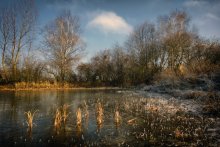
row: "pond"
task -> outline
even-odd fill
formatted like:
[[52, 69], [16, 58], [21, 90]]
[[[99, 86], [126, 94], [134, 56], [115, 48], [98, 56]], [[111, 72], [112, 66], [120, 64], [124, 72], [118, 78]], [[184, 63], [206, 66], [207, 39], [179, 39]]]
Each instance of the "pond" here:
[[[180, 104], [174, 99], [144, 98], [132, 92], [113, 90], [74, 90], [58, 91], [52, 90], [48, 91], [34, 91], [0, 92], [0, 146], [75, 146], [101, 146], [105, 145], [114, 146], [164, 146], [205, 146], [214, 145], [215, 139], [207, 132], [207, 127], [213, 126], [215, 122], [208, 118], [186, 113]], [[33, 121], [30, 120], [33, 114]]]

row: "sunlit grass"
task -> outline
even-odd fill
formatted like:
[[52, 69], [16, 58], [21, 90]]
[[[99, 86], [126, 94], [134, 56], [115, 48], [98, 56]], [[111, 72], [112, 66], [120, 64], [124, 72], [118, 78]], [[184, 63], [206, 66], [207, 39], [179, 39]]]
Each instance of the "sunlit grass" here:
[[55, 114], [54, 123], [54, 127], [57, 132], [61, 127], [62, 123], [62, 114], [60, 110], [59, 109], [58, 107]]
[[70, 105], [64, 104], [62, 107], [62, 113], [63, 123], [66, 124], [66, 121], [69, 115], [67, 111], [69, 106]]
[[118, 127], [120, 123], [122, 118], [121, 117], [119, 112], [118, 107], [116, 107], [114, 115], [114, 119], [116, 127]]
[[85, 118], [88, 119], [89, 115], [88, 106], [85, 100], [84, 103], [84, 108], [85, 114]]
[[64, 104], [64, 105], [56, 109], [56, 112], [54, 118], [54, 127], [57, 133], [58, 133], [62, 126], [64, 126], [65, 129], [66, 122], [69, 116], [68, 109], [70, 105]]
[[102, 104], [99, 102], [98, 101], [96, 108], [96, 116], [97, 124], [98, 128], [101, 128], [103, 124], [104, 120], [103, 118], [104, 116], [104, 110]]
[[30, 111], [25, 112], [26, 116], [27, 116], [26, 121], [26, 122], [28, 126], [28, 130], [31, 131], [33, 127], [34, 122], [33, 124], [33, 122], [34, 116], [37, 111], [38, 110], [34, 111], [33, 113]]
[[[115, 125], [117, 129], [122, 133], [125, 138], [127, 137], [133, 139], [134, 141], [138, 141], [142, 142], [143, 140], [147, 142], [153, 146], [164, 146], [168, 145], [173, 146], [204, 146], [210, 144], [211, 140], [209, 134], [207, 132], [207, 128], [214, 124], [214, 121], [208, 119], [198, 115], [193, 115], [188, 112], [188, 108], [183, 107], [177, 100], [173, 98], [169, 99], [159, 98], [140, 98], [131, 97], [127, 98], [123, 98], [123, 103], [119, 104], [118, 101], [116, 107], [114, 102], [111, 103], [99, 100], [89, 101], [90, 109], [88, 109], [88, 104], [84, 101], [79, 103], [75, 113], [76, 117], [69, 115], [69, 109], [70, 105], [65, 104], [57, 109], [54, 118], [54, 126], [55, 130], [59, 133], [64, 126], [68, 126], [68, 131], [76, 130], [76, 136], [80, 137], [86, 133], [85, 129], [87, 125], [83, 125], [83, 121], [90, 121], [90, 123], [96, 120], [97, 130], [98, 133], [102, 134], [100, 130], [102, 128], [107, 128], [111, 125]], [[34, 113], [26, 112], [27, 116], [27, 123], [30, 128], [34, 127], [33, 126], [33, 121]], [[105, 118], [104, 115], [104, 107], [105, 109]], [[76, 127], [73, 127], [74, 125], [71, 124], [76, 124]], [[94, 117], [88, 115], [95, 115]], [[103, 134], [107, 136], [110, 134]], [[89, 110], [93, 112], [89, 113]]]
[[76, 133], [77, 137], [80, 137], [82, 132], [82, 112], [80, 108], [79, 107], [76, 111]]
[[176, 138], [182, 138], [184, 135], [182, 131], [177, 128], [176, 129], [174, 132]]
[[131, 125], [136, 123], [136, 119], [138, 118], [134, 118], [129, 120], [126, 122], [130, 125]]
[[78, 108], [76, 112], [76, 125], [78, 126], [82, 126], [82, 113], [80, 108]]
[[47, 89], [56, 88], [56, 89], [60, 88], [64, 89], [62, 88], [71, 88], [75, 86], [68, 83], [52, 83], [48, 81], [43, 81], [45, 82], [19, 82], [15, 83], [14, 87], [16, 90], [31, 89]]

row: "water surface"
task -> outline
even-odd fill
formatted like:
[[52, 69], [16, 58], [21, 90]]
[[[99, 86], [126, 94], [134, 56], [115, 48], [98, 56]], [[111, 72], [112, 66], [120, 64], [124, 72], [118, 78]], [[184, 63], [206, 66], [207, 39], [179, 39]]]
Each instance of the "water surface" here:
[[[44, 144], [61, 144], [65, 145], [76, 144], [84, 144], [85, 141], [92, 144], [104, 143], [109, 136], [115, 137], [120, 135], [117, 127], [114, 123], [114, 116], [115, 106], [122, 100], [123, 94], [118, 92], [115, 90], [71, 90], [67, 91], [29, 91], [7, 92], [0, 92], [0, 145], [35, 145], [40, 146]], [[65, 104], [69, 105], [68, 110], [68, 117], [66, 125], [61, 127], [61, 128], [58, 132], [54, 130], [54, 121], [55, 113], [57, 108], [61, 108]], [[81, 108], [83, 116], [83, 108], [85, 101], [88, 105], [89, 115], [88, 120], [82, 117], [82, 124], [80, 133], [76, 126], [76, 109]], [[104, 122], [102, 126], [98, 126], [96, 122], [96, 106], [99, 101], [103, 106], [109, 108], [104, 110]], [[26, 122], [26, 116], [24, 113], [28, 111], [33, 112], [37, 110], [34, 117], [34, 124], [33, 128], [31, 132], [28, 131], [28, 126]]]
[[[147, 98], [142, 97], [132, 92], [128, 92], [115, 90], [73, 90], [61, 91], [52, 90], [48, 91], [21, 91], [13, 92], [5, 91], [0, 92], [0, 146], [88, 146], [101, 146], [105, 145], [114, 146], [198, 146], [216, 146], [216, 138], [209, 134], [208, 129], [216, 125], [214, 121], [208, 118], [191, 114], [185, 112], [178, 100], [173, 99]], [[63, 105], [68, 105], [67, 113], [68, 115], [66, 123], [61, 125], [58, 129], [54, 127], [55, 116], [57, 109], [62, 111]], [[28, 128], [25, 111], [36, 112], [33, 121], [33, 127], [31, 130]], [[101, 118], [103, 121], [100, 125], [97, 121], [99, 117], [97, 107], [100, 102], [103, 110], [103, 114]], [[80, 108], [82, 116], [81, 126], [77, 126], [77, 122], [76, 111]], [[88, 108], [89, 115], [86, 118], [85, 102]], [[119, 122], [115, 121], [118, 117]], [[118, 115], [116, 118], [116, 111]]]

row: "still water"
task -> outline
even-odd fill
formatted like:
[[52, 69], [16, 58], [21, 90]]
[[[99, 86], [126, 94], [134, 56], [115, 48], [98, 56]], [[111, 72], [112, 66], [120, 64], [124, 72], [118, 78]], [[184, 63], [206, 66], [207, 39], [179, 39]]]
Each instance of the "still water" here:
[[[51, 90], [49, 91], [21, 91], [13, 92], [5, 91], [0, 92], [0, 146], [218, 146], [217, 136], [208, 130], [215, 130], [216, 122], [208, 117], [189, 113], [185, 111], [178, 99], [152, 98], [141, 97], [133, 92], [113, 90], [71, 90], [61, 91]], [[33, 127], [30, 129], [27, 119], [27, 112], [34, 113], [33, 122]]]
[[[29, 91], [7, 92], [0, 92], [0, 146], [9, 145], [25, 145], [29, 146], [56, 145], [80, 145], [86, 144], [95, 146], [103, 144], [108, 144], [113, 145], [123, 141], [127, 135], [126, 127], [119, 127], [115, 124], [114, 113], [117, 107], [123, 102], [124, 94], [115, 90], [72, 90], [68, 91]], [[68, 105], [67, 111], [68, 115], [66, 124], [61, 126], [58, 131], [54, 129], [54, 122], [56, 110], [61, 108], [64, 105]], [[103, 123], [100, 125], [97, 124], [97, 119], [96, 108], [99, 101], [104, 109], [103, 118]], [[29, 112], [27, 111], [36, 112], [33, 119], [33, 127], [31, 131], [28, 131], [28, 126], [25, 112]], [[76, 112], [79, 107], [82, 111], [82, 124], [80, 130], [76, 127]], [[86, 101], [89, 114], [88, 119], [85, 119], [83, 109]], [[123, 134], [119, 133], [123, 131]]]

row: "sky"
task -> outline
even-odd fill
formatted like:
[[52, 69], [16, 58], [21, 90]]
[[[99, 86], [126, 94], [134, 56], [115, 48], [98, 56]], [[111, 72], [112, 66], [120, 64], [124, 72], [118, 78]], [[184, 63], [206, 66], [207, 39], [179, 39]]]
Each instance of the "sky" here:
[[[220, 38], [220, 0], [35, 0], [38, 13], [38, 23], [39, 28], [43, 27], [54, 19], [65, 9], [70, 10], [73, 15], [77, 15], [80, 19], [80, 21], [82, 32], [82, 37], [86, 45], [85, 55], [83, 60], [88, 60], [98, 52], [105, 49], [111, 48], [115, 43], [123, 44], [124, 42], [135, 27], [146, 21], [153, 23], [156, 23], [158, 17], [160, 16], [167, 15], [176, 10], [183, 10], [187, 12], [191, 18], [191, 24], [197, 26], [199, 34], [205, 38]], [[8, 4], [10, 0], [0, 0], [0, 7], [4, 7]]]

